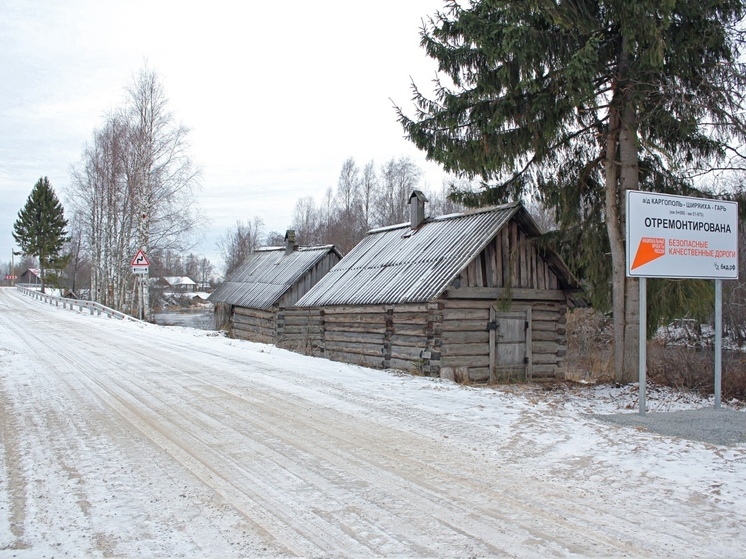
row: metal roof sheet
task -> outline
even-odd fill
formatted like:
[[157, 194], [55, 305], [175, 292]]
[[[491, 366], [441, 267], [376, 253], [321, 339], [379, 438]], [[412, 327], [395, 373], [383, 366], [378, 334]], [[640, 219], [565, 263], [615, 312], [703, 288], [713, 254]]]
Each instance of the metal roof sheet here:
[[468, 264], [478, 255], [512, 217], [520, 211], [538, 234], [538, 228], [519, 202], [473, 212], [428, 219], [415, 231], [407, 224], [373, 230], [295, 305], [304, 307], [342, 305], [390, 304], [412, 302], [426, 302], [439, 296]]
[[273, 247], [259, 250], [251, 254], [241, 266], [224, 282], [218, 286], [207, 300], [217, 303], [224, 303], [248, 308], [269, 309], [298, 281], [326, 255], [337, 250], [332, 245], [315, 247], [299, 247], [290, 254], [285, 254], [285, 247]]

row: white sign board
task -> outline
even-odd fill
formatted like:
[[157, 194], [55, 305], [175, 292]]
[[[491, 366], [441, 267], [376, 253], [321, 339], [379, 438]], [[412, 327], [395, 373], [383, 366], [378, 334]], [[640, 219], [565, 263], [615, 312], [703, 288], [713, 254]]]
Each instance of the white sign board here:
[[738, 207], [737, 202], [700, 198], [668, 195], [630, 190], [627, 194], [627, 275], [631, 277], [722, 279], [738, 279]]
[[147, 266], [133, 266], [132, 269], [132, 273], [135, 274], [148, 274], [149, 272], [149, 267]]

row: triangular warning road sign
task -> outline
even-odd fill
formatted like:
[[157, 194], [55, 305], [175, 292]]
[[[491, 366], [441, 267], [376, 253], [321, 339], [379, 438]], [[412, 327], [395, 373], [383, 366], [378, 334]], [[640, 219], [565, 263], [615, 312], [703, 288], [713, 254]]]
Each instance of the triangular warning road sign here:
[[146, 267], [150, 264], [144, 252], [140, 249], [133, 258], [131, 262], [131, 266], [136, 267]]

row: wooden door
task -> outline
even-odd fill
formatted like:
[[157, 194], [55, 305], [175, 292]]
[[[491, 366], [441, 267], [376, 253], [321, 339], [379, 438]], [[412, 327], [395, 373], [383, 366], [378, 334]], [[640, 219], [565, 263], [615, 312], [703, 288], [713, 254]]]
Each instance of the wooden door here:
[[502, 312], [493, 307], [490, 312], [490, 322], [488, 326], [490, 333], [490, 381], [495, 382], [509, 380], [527, 380], [530, 376], [530, 363], [531, 359], [530, 340], [530, 310], [522, 310]]

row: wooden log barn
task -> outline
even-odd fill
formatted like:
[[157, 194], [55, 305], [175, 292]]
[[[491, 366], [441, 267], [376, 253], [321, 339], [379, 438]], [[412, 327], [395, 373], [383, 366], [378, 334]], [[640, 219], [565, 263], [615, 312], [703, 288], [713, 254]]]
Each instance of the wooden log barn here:
[[214, 303], [215, 328], [228, 330], [234, 337], [264, 343], [276, 343], [279, 337], [287, 343], [294, 339], [306, 342], [310, 339], [304, 323], [294, 330], [292, 326], [285, 328], [284, 322], [278, 322], [278, 313], [280, 308], [293, 305], [315, 285], [342, 257], [333, 245], [317, 246], [296, 246], [294, 231], [288, 230], [285, 238], [286, 246], [261, 248], [252, 253], [240, 267], [209, 296], [208, 300]]
[[417, 190], [410, 197], [410, 223], [372, 230], [365, 238], [291, 308], [283, 309], [285, 319], [306, 323], [327, 358], [379, 368], [392, 368], [464, 382], [494, 382], [511, 379], [532, 380], [563, 378], [566, 349], [565, 313], [579, 285], [558, 255], [536, 243], [542, 231], [520, 202], [465, 213], [425, 219], [425, 196]]

